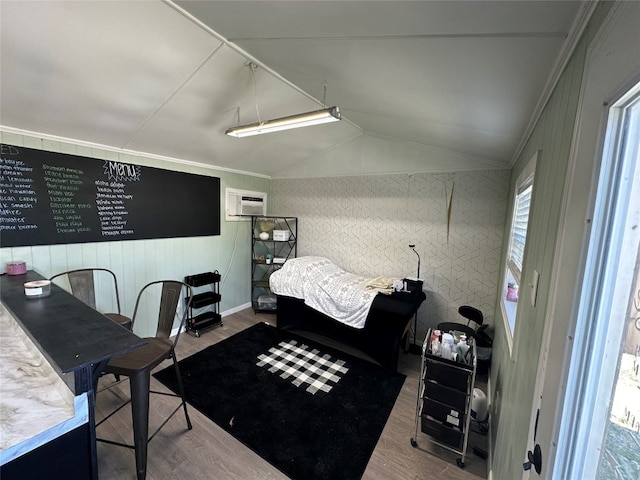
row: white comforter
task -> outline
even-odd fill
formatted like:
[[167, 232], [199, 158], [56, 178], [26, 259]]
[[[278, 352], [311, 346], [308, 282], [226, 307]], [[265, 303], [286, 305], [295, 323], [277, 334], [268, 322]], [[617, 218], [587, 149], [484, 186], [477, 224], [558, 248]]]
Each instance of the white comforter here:
[[367, 289], [366, 285], [371, 279], [355, 275], [343, 270], [324, 257], [307, 256], [288, 260], [282, 268], [272, 273], [270, 277], [270, 287], [272, 292], [278, 295], [288, 296], [304, 300], [307, 305], [343, 323], [359, 329], [364, 328], [365, 322], [372, 303], [377, 294], [377, 290]]

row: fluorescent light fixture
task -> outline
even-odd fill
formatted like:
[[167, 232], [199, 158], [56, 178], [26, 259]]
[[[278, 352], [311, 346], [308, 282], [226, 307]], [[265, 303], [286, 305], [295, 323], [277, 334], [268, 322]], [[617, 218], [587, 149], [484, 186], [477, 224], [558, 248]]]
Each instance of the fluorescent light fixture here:
[[226, 130], [225, 134], [239, 138], [249, 136], [269, 133], [279, 131], [303, 127], [333, 122], [341, 120], [341, 115], [337, 106], [320, 110], [256, 123], [244, 126], [233, 127]]

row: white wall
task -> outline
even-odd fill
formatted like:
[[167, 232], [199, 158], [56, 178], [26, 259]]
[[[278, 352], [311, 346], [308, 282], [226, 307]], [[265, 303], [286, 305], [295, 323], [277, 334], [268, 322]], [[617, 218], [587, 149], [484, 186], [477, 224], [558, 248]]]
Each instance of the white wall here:
[[[112, 269], [118, 278], [123, 314], [132, 315], [136, 296], [140, 288], [150, 281], [165, 279], [183, 280], [185, 276], [203, 272], [217, 270], [223, 275], [221, 311], [225, 312], [250, 303], [250, 235], [249, 222], [225, 222], [223, 209], [221, 215], [221, 232], [220, 236], [142, 240], [4, 248], [0, 248], [0, 270], [5, 272], [5, 264], [10, 261], [22, 260], [27, 262], [27, 267], [36, 271], [47, 278], [56, 273], [81, 267], [102, 267]], [[123, 162], [217, 177], [221, 180], [221, 206], [224, 210], [224, 192], [226, 187], [251, 190], [269, 191], [268, 179], [123, 153], [66, 142], [5, 132], [0, 132], [0, 142], [33, 148], [100, 159], [111, 159]], [[155, 334], [153, 319], [147, 318], [136, 322], [136, 333], [143, 336]]]

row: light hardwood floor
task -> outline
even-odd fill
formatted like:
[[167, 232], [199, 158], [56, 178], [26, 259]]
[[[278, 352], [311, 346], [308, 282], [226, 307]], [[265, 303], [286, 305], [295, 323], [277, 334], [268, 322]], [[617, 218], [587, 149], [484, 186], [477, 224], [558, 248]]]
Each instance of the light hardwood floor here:
[[[188, 408], [194, 429], [187, 431], [183, 412], [178, 412], [150, 442], [148, 452], [147, 480], [233, 479], [251, 480], [288, 479], [285, 475], [239, 442], [194, 408]], [[456, 465], [457, 455], [430, 443], [427, 436], [418, 432], [418, 447], [412, 447], [410, 441], [414, 434], [416, 400], [420, 363], [420, 356], [401, 352], [399, 369], [407, 378], [388, 421], [362, 478], [366, 480], [414, 479], [477, 480], [487, 478], [487, 462], [468, 450], [463, 470]], [[262, 320], [275, 325], [276, 315], [257, 315], [248, 309], [224, 318], [224, 325], [205, 333], [199, 338], [189, 335], [181, 335], [177, 349], [178, 359], [183, 359]], [[133, 450], [98, 442], [99, 480], [118, 480], [135, 479], [135, 463]], [[98, 428], [98, 437], [132, 443], [130, 407], [128, 405]], [[99, 421], [123, 399], [128, 397], [128, 381], [100, 393], [97, 397], [96, 416]], [[150, 433], [176, 407], [176, 398], [152, 394], [150, 402]], [[479, 445], [486, 449], [486, 436], [472, 436], [468, 445]], [[152, 390], [168, 391], [152, 377]], [[111, 381], [108, 376], [100, 380], [101, 388]], [[170, 365], [168, 360], [157, 369]]]

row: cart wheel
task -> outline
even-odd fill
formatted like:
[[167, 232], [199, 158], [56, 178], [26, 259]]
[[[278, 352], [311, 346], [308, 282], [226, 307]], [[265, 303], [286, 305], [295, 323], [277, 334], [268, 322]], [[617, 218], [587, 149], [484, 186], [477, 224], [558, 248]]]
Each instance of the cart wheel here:
[[198, 339], [200, 337], [200, 333], [201, 332], [197, 331], [196, 330], [195, 335]]
[[417, 443], [415, 439], [413, 438], [411, 438], [411, 441], [410, 439], [412, 447], [415, 447], [413, 448], [417, 447]]
[[457, 464], [459, 468], [465, 468], [465, 465], [463, 460], [461, 459], [463, 458], [458, 458], [456, 461]]

